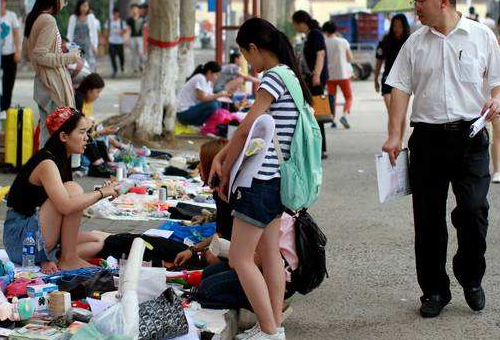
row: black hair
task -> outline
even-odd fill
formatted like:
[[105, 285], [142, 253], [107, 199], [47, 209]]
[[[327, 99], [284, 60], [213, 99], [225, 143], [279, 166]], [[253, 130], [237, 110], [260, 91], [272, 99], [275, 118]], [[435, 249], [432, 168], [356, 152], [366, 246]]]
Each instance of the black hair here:
[[294, 13], [292, 17], [293, 22], [298, 23], [304, 23], [308, 26], [310, 30], [315, 29], [320, 29], [319, 25], [318, 21], [317, 21], [311, 17], [309, 13], [303, 10], [299, 10]]
[[119, 8], [115, 7], [113, 9], [113, 13], [120, 13], [120, 12]]
[[203, 65], [202, 64], [198, 65], [194, 71], [186, 80], [186, 81], [191, 79], [194, 76], [198, 74], [202, 74], [206, 75], [209, 71], [216, 73], [221, 71], [221, 66], [215, 61], [210, 61]]
[[136, 7], [139, 8], [141, 7], [137, 4], [135, 3], [133, 4], [131, 4], [130, 7], [131, 9]]
[[36, 1], [31, 11], [28, 15], [26, 19], [25, 28], [24, 34], [26, 38], [29, 38], [32, 28], [37, 18], [46, 11], [51, 10], [56, 14], [60, 13], [59, 0], [36, 0]]
[[337, 27], [335, 23], [331, 21], [328, 21], [324, 23], [322, 27], [323, 32], [324, 32], [328, 33], [333, 34], [337, 32]]
[[61, 175], [63, 182], [68, 181], [72, 179], [71, 164], [71, 159], [67, 153], [65, 144], [60, 140], [60, 134], [63, 133], [69, 134], [76, 129], [81, 119], [83, 119], [85, 115], [74, 109], [70, 109], [73, 111], [73, 115], [55, 132], [51, 136], [46, 143], [43, 149], [49, 152], [54, 156], [56, 163]]
[[237, 51], [235, 51], [230, 54], [229, 62], [231, 63], [235, 63], [236, 59], [240, 57], [241, 55], [241, 53]]
[[74, 14], [78, 17], [82, 14], [80, 10], [81, 6], [85, 3], [88, 3], [89, 5], [89, 10], [87, 14], [89, 14], [91, 13], [91, 9], [90, 2], [87, 0], [78, 0], [77, 5], [76, 3]]
[[410, 36], [411, 32], [410, 26], [407, 17], [403, 14], [397, 14], [391, 19], [391, 23], [389, 31], [387, 35], [386, 34], [386, 38], [390, 44], [393, 43], [397, 42], [398, 40], [395, 35], [394, 30], [394, 26], [396, 21], [400, 21], [403, 26], [403, 35], [401, 39], [398, 41], [402, 41], [405, 42], [408, 38]]
[[307, 86], [302, 77], [293, 48], [287, 36], [266, 20], [258, 18], [251, 18], [243, 23], [238, 32], [236, 40], [237, 44], [242, 48], [248, 51], [250, 44], [254, 44], [257, 48], [265, 50], [275, 54], [281, 64], [287, 65], [296, 75], [300, 83], [305, 100], [310, 104], [312, 104], [312, 96]]
[[95, 73], [91, 73], [83, 79], [78, 88], [77, 91], [85, 95], [90, 91], [94, 89], [101, 89], [105, 87], [105, 83], [101, 76], [99, 74]]
[[146, 3], [142, 3], [144, 4], [140, 4], [139, 7], [141, 9], [149, 9], [149, 5]]

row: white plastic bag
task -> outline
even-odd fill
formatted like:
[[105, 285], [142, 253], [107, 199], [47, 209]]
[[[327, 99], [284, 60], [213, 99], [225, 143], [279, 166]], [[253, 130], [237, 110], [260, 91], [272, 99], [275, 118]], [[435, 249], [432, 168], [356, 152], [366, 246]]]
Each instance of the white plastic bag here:
[[[139, 273], [139, 278], [138, 282], [137, 291], [138, 302], [140, 303], [151, 300], [156, 298], [160, 295], [167, 289], [166, 278], [166, 268], [146, 267], [141, 267]], [[123, 295], [123, 280], [119, 280], [119, 295]], [[123, 277], [122, 273], [120, 273], [120, 277]]]
[[99, 331], [106, 335], [125, 335], [130, 336], [137, 340], [139, 336], [139, 304], [137, 294], [138, 281], [145, 247], [145, 242], [140, 238], [136, 238], [133, 242], [123, 276], [123, 286], [122, 284], [123, 295], [119, 302], [104, 312], [93, 318], [91, 322]]

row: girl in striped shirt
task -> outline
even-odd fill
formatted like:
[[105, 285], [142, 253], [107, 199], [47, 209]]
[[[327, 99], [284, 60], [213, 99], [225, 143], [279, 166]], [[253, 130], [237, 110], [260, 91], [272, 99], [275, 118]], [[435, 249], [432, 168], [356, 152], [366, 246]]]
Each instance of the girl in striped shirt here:
[[[239, 335], [236, 339], [269, 340], [285, 340], [285, 333], [281, 325], [285, 280], [278, 243], [280, 224], [280, 218], [284, 211], [280, 196], [280, 178], [278, 157], [273, 144], [267, 151], [264, 161], [253, 180], [250, 188], [238, 188], [231, 198], [234, 220], [229, 258], [231, 265], [236, 271], [249, 301], [258, 319], [258, 324], [249, 332]], [[267, 114], [274, 118], [279, 145], [285, 160], [289, 159], [291, 142], [295, 129], [299, 112], [283, 81], [272, 69], [276, 66], [283, 65], [299, 79], [306, 101], [312, 104], [312, 97], [300, 75], [293, 49], [287, 37], [270, 23], [260, 18], [248, 19], [241, 27], [236, 40], [244, 57], [256, 72], [265, 72], [254, 103], [249, 112], [228, 144], [214, 159], [211, 172], [211, 180], [216, 175], [221, 179], [216, 189], [221, 197], [227, 197], [230, 171], [243, 148], [252, 125], [259, 116]], [[262, 273], [255, 264], [254, 258], [256, 252], [262, 262]]]

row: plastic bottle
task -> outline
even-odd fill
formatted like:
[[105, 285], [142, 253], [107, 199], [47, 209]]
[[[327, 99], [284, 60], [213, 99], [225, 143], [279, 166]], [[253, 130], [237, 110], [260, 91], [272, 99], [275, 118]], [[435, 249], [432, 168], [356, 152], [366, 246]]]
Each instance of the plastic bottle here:
[[29, 270], [34, 268], [35, 264], [35, 259], [36, 247], [37, 245], [34, 236], [32, 232], [27, 232], [26, 237], [23, 242], [22, 263], [23, 269], [25, 270]]

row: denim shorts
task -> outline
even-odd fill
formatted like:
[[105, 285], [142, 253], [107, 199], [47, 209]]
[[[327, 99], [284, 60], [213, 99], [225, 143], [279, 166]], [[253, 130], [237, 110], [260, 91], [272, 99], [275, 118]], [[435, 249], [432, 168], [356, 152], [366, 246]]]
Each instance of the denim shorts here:
[[7, 210], [6, 219], [4, 223], [3, 234], [3, 242], [7, 253], [11, 261], [18, 264], [22, 264], [22, 245], [28, 231], [31, 232], [37, 241], [38, 245], [35, 252], [35, 263], [37, 264], [50, 261], [56, 262], [56, 254], [59, 249], [56, 247], [50, 251], [47, 250], [45, 246], [45, 241], [42, 235], [38, 212], [29, 217], [18, 213], [12, 210]]
[[281, 217], [285, 209], [281, 202], [280, 191], [280, 178], [275, 178], [270, 180], [263, 180], [253, 179], [252, 184], [250, 188], [237, 188], [235, 192], [231, 195], [231, 205], [233, 210], [232, 215], [237, 218], [243, 221], [258, 227], [264, 228], [275, 219]]

